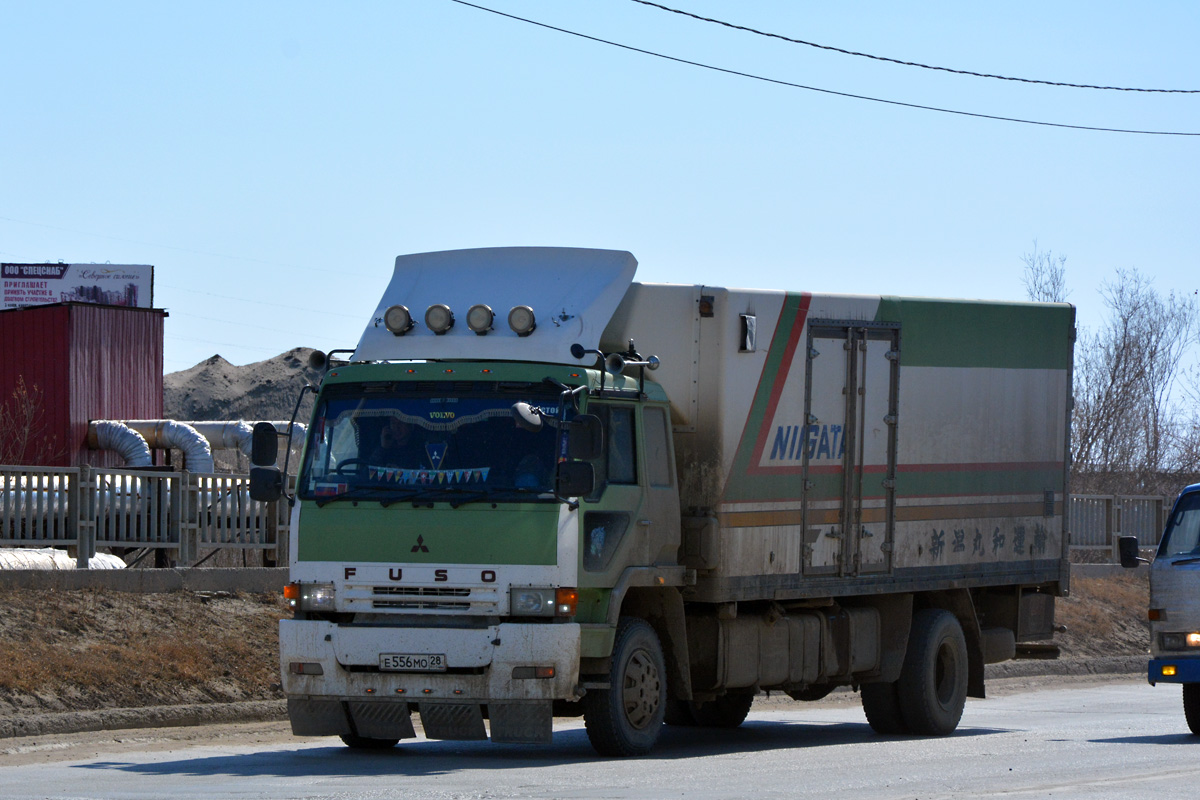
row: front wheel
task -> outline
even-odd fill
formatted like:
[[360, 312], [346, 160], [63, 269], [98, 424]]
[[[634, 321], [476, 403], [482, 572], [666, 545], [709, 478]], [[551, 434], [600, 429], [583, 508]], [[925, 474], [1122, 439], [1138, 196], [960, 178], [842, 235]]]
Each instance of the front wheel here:
[[744, 722], [751, 708], [754, 698], [754, 692], [744, 692], [740, 693], [728, 693], [706, 703], [692, 703], [691, 712], [696, 725], [703, 727], [724, 728], [736, 728]]
[[1183, 684], [1183, 701], [1185, 717], [1189, 728], [1194, 735], [1200, 735], [1200, 684]]
[[652, 627], [645, 621], [635, 618], [622, 618], [617, 630], [613, 649], [610, 688], [590, 691], [584, 698], [584, 718], [587, 735], [595, 750], [602, 755], [621, 757], [643, 755], [649, 752], [657, 741], [663, 725], [667, 702], [664, 661], [660, 642]]
[[353, 749], [364, 750], [383, 750], [392, 748], [401, 740], [397, 739], [380, 739], [364, 737], [353, 735], [340, 735], [341, 739], [346, 746]]
[[920, 735], [947, 735], [955, 730], [964, 710], [968, 678], [968, 658], [965, 637], [956, 617], [948, 611], [940, 609], [924, 609], [914, 614], [905, 658], [897, 686], [898, 700], [903, 719], [912, 733]]

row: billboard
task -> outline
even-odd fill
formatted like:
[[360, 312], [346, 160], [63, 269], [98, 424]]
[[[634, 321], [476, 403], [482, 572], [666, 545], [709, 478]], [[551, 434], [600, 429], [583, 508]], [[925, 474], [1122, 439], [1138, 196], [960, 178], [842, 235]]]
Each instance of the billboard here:
[[79, 302], [142, 308], [152, 308], [153, 265], [75, 264], [52, 263], [38, 264], [2, 263], [0, 269], [0, 308], [7, 309], [64, 302]]

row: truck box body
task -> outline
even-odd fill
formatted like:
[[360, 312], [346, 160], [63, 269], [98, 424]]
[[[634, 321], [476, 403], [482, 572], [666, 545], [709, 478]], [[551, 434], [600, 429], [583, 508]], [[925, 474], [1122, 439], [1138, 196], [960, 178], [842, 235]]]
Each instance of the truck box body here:
[[[688, 563], [710, 567], [693, 596], [713, 601], [883, 591], [898, 580], [915, 587], [964, 576], [994, 582], [1069, 580], [1062, 523], [1067, 452], [1074, 310], [1067, 306], [810, 294], [633, 284], [604, 334], [601, 350], [620, 349], [630, 339], [663, 361], [652, 377], [671, 399], [682, 507], [716, 515], [718, 524], [684, 534]], [[757, 335], [747, 343], [747, 319]]]
[[812, 700], [838, 685], [861, 685], [868, 718], [880, 732], [948, 733], [956, 725], [967, 692], [982, 696], [983, 663], [1014, 656], [1016, 642], [1051, 638], [1054, 598], [1068, 590], [1064, 526], [1074, 309], [1068, 305], [913, 299], [633, 283], [636, 262], [629, 253], [558, 248], [501, 248], [399, 257], [393, 277], [350, 360], [333, 364], [323, 380], [298, 481], [290, 554], [296, 619], [281, 621], [281, 667], [296, 734], [339, 734], [354, 747], [376, 746], [414, 735], [408, 713], [418, 711], [429, 738], [548, 742], [553, 713], [583, 713], [593, 745], [611, 756], [645, 753], [662, 723], [738, 725], [758, 688]]

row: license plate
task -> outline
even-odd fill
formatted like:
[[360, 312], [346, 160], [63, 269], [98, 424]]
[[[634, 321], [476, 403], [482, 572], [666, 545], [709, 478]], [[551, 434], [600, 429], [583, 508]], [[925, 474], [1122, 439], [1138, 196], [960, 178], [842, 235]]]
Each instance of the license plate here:
[[446, 672], [446, 662], [444, 654], [380, 654], [379, 670], [387, 671], [442, 672]]

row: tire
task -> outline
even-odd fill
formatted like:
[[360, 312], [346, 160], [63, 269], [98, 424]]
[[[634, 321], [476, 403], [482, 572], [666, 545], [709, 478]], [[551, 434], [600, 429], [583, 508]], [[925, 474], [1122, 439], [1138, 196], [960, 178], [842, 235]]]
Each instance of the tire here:
[[661, 732], [667, 705], [666, 676], [664, 659], [660, 642], [652, 627], [644, 621], [636, 618], [622, 618], [615, 637], [609, 689], [589, 691], [584, 698], [584, 718], [587, 735], [595, 750], [603, 756], [622, 757], [645, 755], [653, 748]]
[[868, 723], [875, 732], [882, 735], [895, 735], [906, 734], [910, 732], [900, 707], [898, 690], [896, 682], [862, 684], [861, 689], [861, 701]]
[[691, 713], [696, 725], [703, 727], [732, 729], [740, 726], [748, 715], [754, 699], [754, 693], [750, 692], [728, 693], [708, 702], [691, 704]]
[[1186, 721], [1192, 734], [1200, 736], [1200, 684], [1183, 684], [1183, 703]]
[[400, 739], [379, 739], [363, 737], [352, 735], [340, 735], [341, 739], [346, 746], [353, 749], [362, 750], [381, 750], [390, 749], [399, 743]]
[[947, 735], [956, 729], [965, 705], [968, 676], [967, 648], [961, 627], [953, 614], [943, 609], [924, 609], [914, 614], [905, 659], [897, 685], [898, 702], [903, 719], [911, 733], [922, 735]]
[[692, 704], [688, 701], [667, 697], [664, 720], [667, 725], [681, 727], [692, 727], [696, 725], [691, 709]]

